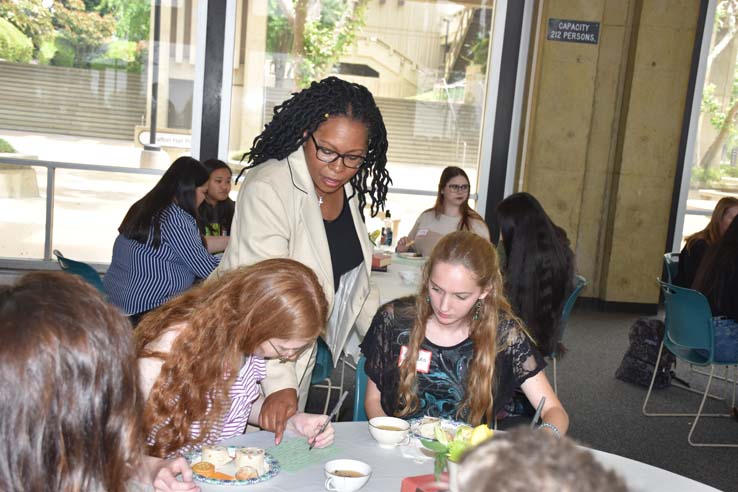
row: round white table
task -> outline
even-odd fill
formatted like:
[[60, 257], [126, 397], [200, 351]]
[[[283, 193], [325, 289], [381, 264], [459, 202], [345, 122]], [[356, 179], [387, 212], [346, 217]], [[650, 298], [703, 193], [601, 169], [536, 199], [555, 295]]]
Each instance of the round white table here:
[[[360, 460], [369, 464], [372, 469], [371, 478], [360, 492], [399, 492], [402, 479], [408, 476], [428, 474], [433, 473], [433, 462], [429, 460], [419, 462], [411, 458], [405, 457], [402, 448], [383, 449], [370, 436], [367, 422], [340, 422], [334, 424], [336, 431], [335, 446], [341, 451], [331, 459], [344, 458]], [[632, 492], [667, 492], [682, 491], [699, 492], [718, 491], [716, 489], [668, 471], [626, 458], [597, 450], [592, 450], [597, 460], [605, 466], [614, 470], [624, 478]], [[272, 491], [319, 492], [324, 491], [325, 476], [322, 461], [292, 474], [284, 471], [271, 480], [258, 484], [244, 487], [222, 486], [199, 484], [203, 491], [246, 490], [255, 492], [260, 491]], [[262, 431], [246, 434], [226, 440], [221, 444], [233, 446], [253, 446], [267, 448], [273, 446], [274, 434]]]
[[413, 295], [417, 293], [419, 289], [419, 283], [407, 283], [401, 278], [400, 271], [409, 271], [418, 273], [418, 281], [426, 258], [416, 259], [403, 258], [394, 253], [390, 266], [389, 264], [387, 272], [382, 272], [372, 271], [371, 276], [371, 282], [378, 288], [380, 304], [382, 304], [401, 297]]

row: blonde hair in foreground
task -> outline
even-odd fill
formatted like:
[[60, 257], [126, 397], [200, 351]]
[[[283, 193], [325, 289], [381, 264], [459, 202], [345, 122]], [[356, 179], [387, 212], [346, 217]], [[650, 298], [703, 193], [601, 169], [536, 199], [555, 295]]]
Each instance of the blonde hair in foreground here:
[[[211, 432], [230, 404], [229, 391], [237, 376], [245, 355], [250, 355], [261, 344], [271, 338], [315, 340], [326, 323], [328, 307], [324, 292], [314, 272], [300, 263], [290, 259], [271, 259], [249, 266], [229, 271], [194, 288], [169, 302], [143, 318], [136, 331], [136, 346], [138, 358], [157, 357], [164, 360], [160, 374], [153, 387], [146, 404], [144, 416], [146, 436], [153, 432], [153, 444], [149, 446], [149, 453], [155, 456], [167, 456], [183, 448], [196, 446], [211, 437]], [[181, 330], [167, 355], [153, 351], [147, 347], [175, 325], [182, 325]], [[201, 427], [198, 437], [192, 437], [190, 430], [193, 422], [199, 422]]]
[[471, 311], [467, 314], [470, 326], [469, 335], [474, 345], [474, 356], [468, 370], [468, 380], [464, 399], [456, 415], [475, 426], [483, 421], [492, 422], [494, 367], [497, 353], [503, 349], [508, 340], [498, 340], [497, 326], [502, 319], [516, 319], [505, 296], [496, 252], [493, 245], [487, 240], [469, 231], [455, 231], [445, 236], [436, 244], [424, 268], [421, 289], [416, 298], [416, 316], [410, 337], [407, 355], [400, 367], [399, 393], [400, 417], [415, 413], [419, 406], [419, 399], [416, 393], [416, 364], [420, 347], [425, 337], [425, 328], [429, 318], [433, 315], [432, 305], [425, 300], [429, 295], [428, 285], [432, 270], [439, 262], [463, 266], [471, 273], [478, 286], [490, 293], [482, 301], [478, 319], [474, 320]]

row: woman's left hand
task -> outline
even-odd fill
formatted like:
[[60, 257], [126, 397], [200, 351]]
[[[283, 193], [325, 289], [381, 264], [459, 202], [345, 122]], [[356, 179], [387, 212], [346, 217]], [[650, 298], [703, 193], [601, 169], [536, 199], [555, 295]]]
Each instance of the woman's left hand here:
[[309, 443], [313, 444], [316, 448], [323, 448], [333, 444], [335, 437], [335, 430], [330, 422], [323, 432], [318, 435], [316, 435], [328, 417], [325, 415], [321, 415], [302, 413], [297, 413], [288, 420], [288, 429], [298, 434], [307, 438]]
[[[186, 460], [182, 457], [170, 460], [147, 457], [153, 478], [152, 483], [156, 492], [199, 492], [200, 488], [194, 483], [192, 470]], [[182, 481], [177, 480], [177, 475], [181, 475]]]

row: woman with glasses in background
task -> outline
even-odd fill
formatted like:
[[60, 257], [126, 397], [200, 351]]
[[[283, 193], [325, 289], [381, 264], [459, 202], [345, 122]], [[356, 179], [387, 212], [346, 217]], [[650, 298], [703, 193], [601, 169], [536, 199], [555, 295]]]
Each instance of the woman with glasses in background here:
[[[243, 433], [248, 423], [256, 423], [261, 403], [259, 385], [265, 375], [266, 359], [286, 363], [297, 358], [313, 345], [326, 320], [327, 304], [317, 277], [310, 269], [295, 261], [286, 259], [272, 259], [224, 273], [217, 279], [211, 279], [166, 304], [142, 320], [135, 333], [141, 389], [145, 399], [144, 423], [149, 455], [160, 457], [169, 457], [204, 444], [211, 444]], [[290, 417], [286, 424], [292, 431], [309, 439], [318, 447], [325, 447], [333, 441], [333, 428], [316, 435], [327, 416], [299, 413]]]
[[483, 218], [475, 211], [469, 207], [470, 183], [467, 175], [463, 169], [453, 166], [444, 168], [439, 181], [438, 193], [435, 205], [421, 214], [408, 235], [398, 241], [396, 252], [403, 252], [414, 251], [424, 256], [428, 256], [437, 242], [448, 233], [458, 230], [469, 230], [489, 240], [490, 236], [489, 230]]
[[[330, 316], [323, 335], [335, 361], [340, 355], [354, 326], [358, 328], [358, 337], [364, 336], [378, 305], [378, 295], [370, 296], [371, 291], [369, 278], [373, 248], [364, 223], [364, 209], [367, 204], [373, 216], [383, 207], [390, 179], [386, 168], [387, 138], [383, 119], [371, 93], [364, 86], [329, 77], [297, 93], [274, 109], [274, 116], [244, 156], [249, 165], [237, 199], [230, 241], [216, 275], [238, 266], [278, 257], [295, 259], [314, 270], [327, 296]], [[293, 364], [267, 363], [267, 376], [261, 385], [267, 397], [261, 410], [260, 425], [281, 435], [288, 418], [305, 404], [317, 350], [310, 349]]]

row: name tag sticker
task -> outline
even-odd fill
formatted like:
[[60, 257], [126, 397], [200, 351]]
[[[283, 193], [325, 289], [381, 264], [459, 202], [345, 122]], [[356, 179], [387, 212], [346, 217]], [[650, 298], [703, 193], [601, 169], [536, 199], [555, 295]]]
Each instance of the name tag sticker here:
[[416, 238], [418, 237], [422, 237], [427, 235], [429, 231], [429, 229], [425, 228], [423, 229], [419, 229], [416, 233]]
[[[419, 350], [418, 357], [416, 364], [416, 371], [427, 374], [429, 372], [432, 355], [431, 351], [425, 350]], [[398, 366], [402, 364], [406, 357], [408, 351], [408, 347], [403, 345], [401, 349], [398, 362]]]

